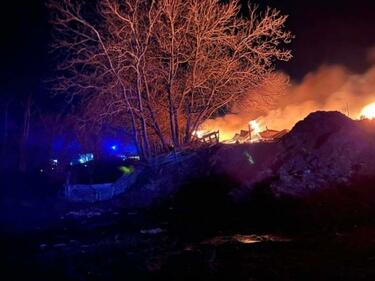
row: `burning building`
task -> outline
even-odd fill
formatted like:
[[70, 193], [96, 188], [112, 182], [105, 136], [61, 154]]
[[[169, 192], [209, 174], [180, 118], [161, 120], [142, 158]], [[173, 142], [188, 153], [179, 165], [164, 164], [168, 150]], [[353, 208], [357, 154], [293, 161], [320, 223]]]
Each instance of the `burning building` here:
[[243, 143], [250, 142], [251, 140], [251, 134], [250, 130], [241, 130], [240, 133], [236, 133], [234, 137], [230, 140], [224, 142], [231, 143]]
[[238, 133], [236, 133], [232, 139], [223, 142], [228, 143], [243, 143], [266, 142], [272, 142], [277, 141], [282, 138], [282, 137], [288, 133], [288, 130], [283, 130], [281, 131], [268, 129], [267, 126], [265, 130], [262, 130], [259, 125], [255, 120], [251, 121], [250, 121], [248, 130], [242, 130]]
[[288, 133], [288, 130], [281, 130], [281, 131], [269, 129], [265, 126], [265, 130], [262, 130], [261, 125], [255, 120], [253, 120], [248, 123], [248, 129], [246, 130], [242, 129], [231, 138], [220, 138], [220, 130], [211, 131], [209, 130], [198, 130], [193, 132], [193, 139], [205, 143], [211, 144], [220, 142], [228, 144], [241, 143], [267, 142], [273, 142], [281, 139], [284, 135]]
[[267, 128], [266, 130], [259, 133], [260, 137], [260, 141], [265, 142], [271, 142], [280, 140], [283, 136], [287, 134], [289, 131], [285, 129], [280, 131], [275, 130], [271, 130]]

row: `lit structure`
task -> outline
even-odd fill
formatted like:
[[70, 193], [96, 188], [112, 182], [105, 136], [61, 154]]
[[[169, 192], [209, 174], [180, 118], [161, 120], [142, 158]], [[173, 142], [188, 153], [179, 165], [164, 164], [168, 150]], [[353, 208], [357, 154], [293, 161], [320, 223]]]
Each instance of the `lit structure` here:
[[278, 140], [288, 133], [288, 130], [276, 131], [278, 130], [271, 130], [266, 127], [266, 130], [262, 130], [260, 124], [255, 120], [248, 122], [249, 126], [248, 130], [242, 130], [238, 133], [236, 133], [232, 139], [223, 142], [226, 143], [230, 144], [237, 143], [245, 143], [266, 142], [273, 142]]

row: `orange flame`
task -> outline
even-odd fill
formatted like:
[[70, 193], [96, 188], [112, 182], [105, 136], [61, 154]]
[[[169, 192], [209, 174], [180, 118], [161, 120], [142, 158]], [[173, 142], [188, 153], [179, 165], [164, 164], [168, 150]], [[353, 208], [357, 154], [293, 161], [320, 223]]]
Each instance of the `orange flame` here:
[[261, 131], [261, 130], [260, 126], [256, 120], [253, 120], [249, 122], [251, 128], [254, 132], [254, 133], [258, 135]]
[[367, 105], [362, 109], [362, 110], [360, 114], [360, 118], [363, 119], [374, 119], [375, 117], [375, 102], [372, 103]]

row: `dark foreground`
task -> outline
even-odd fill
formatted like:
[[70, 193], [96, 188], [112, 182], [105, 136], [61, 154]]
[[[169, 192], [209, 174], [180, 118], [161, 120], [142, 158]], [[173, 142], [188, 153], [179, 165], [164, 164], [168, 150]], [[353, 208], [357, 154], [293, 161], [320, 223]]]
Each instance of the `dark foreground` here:
[[354, 121], [336, 112], [331, 113], [317, 112], [302, 121], [279, 143], [269, 144], [224, 146], [188, 153], [184, 161], [167, 166], [145, 169], [134, 184], [123, 195], [109, 201], [92, 204], [68, 204], [58, 197], [61, 184], [55, 185], [18, 175], [12, 177], [9, 173], [0, 178], [1, 194], [0, 207], [2, 271], [1, 276], [7, 276], [6, 280], [107, 280], [333, 280], [375, 280], [375, 121]]
[[[269, 222], [263, 224], [259, 223], [261, 214], [245, 214], [237, 213], [237, 217], [232, 213], [225, 217], [225, 210], [217, 215], [221, 218], [171, 209], [152, 213], [108, 209], [108, 205], [95, 208], [85, 208], [69, 213], [53, 222], [44, 222], [43, 226], [15, 231], [2, 234], [2, 276], [7, 276], [6, 280], [375, 280], [375, 228], [369, 224], [336, 226], [336, 228], [315, 225], [311, 227], [297, 227], [298, 221], [281, 224], [277, 219], [279, 211], [276, 206], [274, 216], [272, 211], [263, 218]], [[256, 223], [251, 223], [257, 215]]]

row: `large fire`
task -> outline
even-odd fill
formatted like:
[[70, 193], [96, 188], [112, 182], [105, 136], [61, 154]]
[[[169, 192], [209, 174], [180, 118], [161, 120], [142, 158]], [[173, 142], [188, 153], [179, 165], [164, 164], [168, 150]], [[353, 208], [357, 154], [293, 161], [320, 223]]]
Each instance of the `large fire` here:
[[[193, 132], [193, 136], [197, 137], [199, 139], [203, 137], [208, 134], [210, 134], [215, 130], [219, 131], [220, 136], [219, 138], [220, 142], [229, 143], [257, 142], [263, 141], [267, 141], [278, 138], [282, 136], [287, 132], [289, 128], [282, 130], [270, 130], [260, 120], [252, 120], [248, 122], [247, 129], [244, 125], [239, 131], [226, 130], [226, 123], [221, 123], [221, 126], [212, 127], [206, 126], [206, 130], [198, 130]], [[372, 102], [361, 109], [359, 114], [353, 116], [359, 116], [356, 118], [363, 119], [375, 119], [375, 102]], [[339, 110], [344, 114], [349, 115], [349, 112], [345, 112], [344, 110]], [[333, 107], [327, 110], [335, 110]], [[211, 122], [207, 122], [207, 126]]]
[[[235, 104], [229, 113], [215, 119], [209, 119], [201, 126], [200, 130], [215, 131], [220, 131], [220, 141], [230, 140], [237, 134], [245, 130], [249, 130], [249, 120], [256, 120], [262, 132], [269, 128], [275, 130], [281, 131], [285, 129], [291, 130], [297, 122], [304, 119], [311, 113], [317, 111], [338, 111], [354, 119], [375, 119], [375, 63], [362, 73], [353, 73], [344, 66], [336, 65], [329, 65], [322, 66], [316, 70], [307, 74], [301, 81], [292, 81], [290, 86], [286, 89], [285, 93], [270, 104], [261, 100], [259, 103], [252, 103], [251, 94], [249, 99], [250, 103], [246, 100], [242, 100]], [[261, 94], [267, 98], [272, 89]]]
[[374, 119], [375, 117], [375, 102], [372, 103], [368, 105], [363, 108], [360, 114], [360, 118], [363, 119]]
[[244, 128], [230, 136], [227, 131], [223, 134], [220, 133], [220, 129], [218, 130], [201, 130], [193, 131], [192, 135], [194, 138], [206, 143], [212, 143], [212, 141], [216, 142], [216, 141], [224, 143], [231, 144], [265, 142], [271, 142], [279, 140], [283, 136], [289, 131], [287, 130], [283, 130], [281, 131], [268, 129], [267, 126], [262, 126], [259, 120], [252, 120], [248, 122], [246, 129]]

